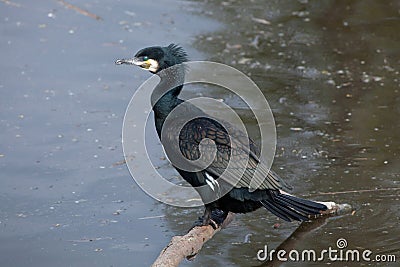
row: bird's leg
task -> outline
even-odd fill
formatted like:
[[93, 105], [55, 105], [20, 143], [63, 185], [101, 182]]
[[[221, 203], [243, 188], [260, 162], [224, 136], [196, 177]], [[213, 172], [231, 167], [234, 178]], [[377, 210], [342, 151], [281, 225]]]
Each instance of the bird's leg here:
[[217, 229], [212, 225], [211, 220], [211, 207], [207, 206], [206, 207], [203, 216], [199, 217], [198, 220], [196, 220], [193, 227], [200, 226], [205, 226], [209, 225], [209, 224], [213, 226], [214, 229]]
[[211, 213], [211, 221], [215, 223], [218, 227], [222, 225], [226, 218], [229, 212], [228, 211], [224, 211], [219, 209], [213, 209]]
[[203, 216], [198, 218], [199, 219], [195, 222], [194, 226], [205, 226], [210, 225], [215, 229], [216, 229], [222, 225], [228, 214], [229, 213], [218, 209], [213, 209], [209, 206], [206, 206]]

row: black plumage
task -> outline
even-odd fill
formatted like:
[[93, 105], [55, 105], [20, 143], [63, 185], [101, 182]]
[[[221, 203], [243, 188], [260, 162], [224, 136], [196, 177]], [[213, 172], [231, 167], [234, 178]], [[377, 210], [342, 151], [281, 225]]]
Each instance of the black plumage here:
[[[182, 177], [194, 187], [204, 186], [199, 193], [204, 201], [213, 196], [218, 195], [223, 187], [235, 185], [227, 193], [216, 200], [205, 204], [206, 209], [201, 224], [208, 224], [213, 221], [221, 222], [229, 212], [240, 213], [247, 213], [263, 207], [284, 220], [289, 221], [295, 220], [300, 221], [307, 221], [310, 215], [318, 214], [322, 211], [328, 209], [325, 205], [286, 194], [283, 189], [289, 187], [278, 175], [264, 167], [258, 156], [259, 152], [255, 143], [244, 133], [227, 123], [222, 125], [199, 109], [192, 105], [185, 103], [177, 97], [181, 91], [186, 69], [180, 64], [187, 61], [187, 55], [183, 49], [174, 44], [164, 47], [155, 46], [142, 49], [137, 53], [133, 59], [116, 60], [116, 64], [134, 64], [150, 71], [160, 76], [161, 80], [152, 93], [152, 103], [155, 116], [156, 130], [164, 146], [165, 151], [170, 159], [179, 154], [192, 161], [199, 159], [200, 155], [213, 156], [206, 153], [201, 153], [199, 146], [200, 142], [206, 138], [213, 141], [217, 150], [211, 164], [207, 168], [197, 171], [188, 171], [175, 167]], [[166, 118], [176, 107], [182, 107], [182, 112], [193, 115], [193, 119], [187, 122], [179, 133], [178, 145], [170, 147], [165, 145], [176, 137], [173, 123], [167, 123], [163, 129]], [[218, 179], [225, 170], [232, 155], [245, 158], [245, 165], [240, 161], [234, 162], [234, 167], [231, 171], [232, 176], [237, 175], [236, 171], [245, 170], [236, 184], [228, 180]], [[249, 190], [251, 178], [262, 181], [260, 186], [255, 190]], [[179, 123], [179, 115], [172, 120]], [[203, 147], [207, 152], [207, 143], [202, 143]], [[255, 174], [256, 167], [260, 171]]]

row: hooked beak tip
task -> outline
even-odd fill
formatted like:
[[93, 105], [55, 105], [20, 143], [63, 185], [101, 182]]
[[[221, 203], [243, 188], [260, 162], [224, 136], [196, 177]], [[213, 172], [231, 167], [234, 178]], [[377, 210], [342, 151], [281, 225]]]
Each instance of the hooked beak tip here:
[[116, 66], [117, 65], [128, 64], [127, 60], [125, 59], [119, 59], [115, 61]]
[[144, 62], [135, 57], [134, 58], [126, 59], [119, 59], [115, 61], [115, 64], [118, 65], [126, 64], [129, 65], [134, 65], [141, 66]]

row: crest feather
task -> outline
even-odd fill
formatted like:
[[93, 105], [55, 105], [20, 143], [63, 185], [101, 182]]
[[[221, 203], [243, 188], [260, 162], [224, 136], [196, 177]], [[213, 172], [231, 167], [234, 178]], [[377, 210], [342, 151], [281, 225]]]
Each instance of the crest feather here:
[[188, 61], [188, 57], [187, 54], [182, 47], [176, 44], [172, 43], [171, 44], [166, 47], [166, 48], [172, 56], [173, 55], [177, 60], [178, 58], [179, 63], [187, 62]]

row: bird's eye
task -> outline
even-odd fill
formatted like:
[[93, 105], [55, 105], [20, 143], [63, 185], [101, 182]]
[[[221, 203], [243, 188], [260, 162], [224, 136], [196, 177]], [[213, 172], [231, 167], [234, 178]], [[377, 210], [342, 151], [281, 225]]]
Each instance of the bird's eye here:
[[143, 59], [145, 61], [147, 61], [149, 59], [148, 56], [144, 56]]

